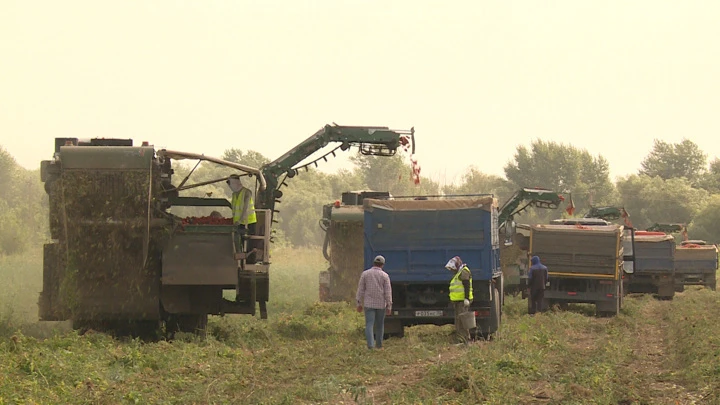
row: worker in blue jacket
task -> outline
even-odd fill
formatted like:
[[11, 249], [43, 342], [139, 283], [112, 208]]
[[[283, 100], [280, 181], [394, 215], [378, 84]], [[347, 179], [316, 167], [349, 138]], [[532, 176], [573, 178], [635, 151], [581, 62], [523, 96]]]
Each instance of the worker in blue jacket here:
[[531, 259], [531, 266], [528, 272], [528, 283], [530, 304], [528, 310], [529, 314], [534, 314], [537, 312], [544, 312], [546, 308], [543, 307], [544, 293], [545, 289], [549, 284], [548, 271], [547, 267], [540, 262], [540, 258], [534, 255]]

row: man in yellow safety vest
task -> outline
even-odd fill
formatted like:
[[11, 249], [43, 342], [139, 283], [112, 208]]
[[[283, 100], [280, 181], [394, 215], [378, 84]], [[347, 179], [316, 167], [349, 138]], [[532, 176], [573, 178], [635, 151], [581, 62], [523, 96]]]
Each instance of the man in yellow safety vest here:
[[233, 224], [239, 228], [249, 231], [249, 234], [255, 234], [257, 220], [252, 193], [251, 189], [245, 188], [240, 180], [240, 176], [235, 174], [228, 177], [227, 183], [232, 192], [231, 204], [233, 220]]
[[468, 311], [473, 299], [472, 274], [468, 267], [464, 264], [459, 256], [454, 256], [445, 266], [447, 270], [455, 272], [455, 276], [451, 279], [449, 289], [449, 298], [453, 305], [455, 320], [455, 326], [458, 337], [465, 343], [470, 343], [470, 334], [469, 329], [465, 328], [459, 317], [461, 313]]

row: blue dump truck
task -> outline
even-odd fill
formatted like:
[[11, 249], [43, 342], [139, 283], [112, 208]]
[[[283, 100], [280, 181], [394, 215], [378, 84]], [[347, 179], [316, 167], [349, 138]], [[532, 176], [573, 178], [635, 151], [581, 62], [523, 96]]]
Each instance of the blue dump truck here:
[[387, 337], [402, 337], [406, 326], [424, 324], [445, 325], [454, 323], [454, 312], [449, 297], [449, 283], [454, 274], [444, 267], [451, 257], [460, 256], [472, 272], [472, 281], [474, 299], [470, 309], [475, 312], [477, 328], [470, 333], [476, 337], [488, 338], [498, 330], [502, 314], [503, 279], [500, 261], [497, 200], [491, 194], [478, 196], [393, 198], [389, 199], [365, 199], [363, 203], [364, 217], [364, 259], [365, 269], [371, 267], [375, 255], [383, 255], [386, 259], [384, 270], [389, 274], [393, 291], [393, 312], [385, 320], [385, 333]]

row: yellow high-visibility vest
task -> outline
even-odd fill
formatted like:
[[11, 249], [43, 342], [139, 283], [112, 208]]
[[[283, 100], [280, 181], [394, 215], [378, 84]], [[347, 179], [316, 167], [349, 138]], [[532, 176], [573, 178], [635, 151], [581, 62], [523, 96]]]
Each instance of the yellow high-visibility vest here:
[[[233, 219], [233, 224], [239, 224], [246, 225], [256, 223], [257, 219], [252, 194], [249, 189], [243, 188], [237, 193], [233, 193], [231, 203], [232, 207]], [[245, 193], [250, 193], [249, 200], [248, 214], [245, 222], [241, 222], [241, 217], [243, 210], [243, 205], [244, 201]]]
[[469, 300], [473, 300], [472, 274], [467, 266], [463, 265], [461, 268], [451, 280], [449, 290], [449, 297], [451, 301], [455, 302], [464, 301], [465, 297], [465, 292], [463, 284], [461, 280], [460, 281], [460, 276], [463, 271], [467, 271], [469, 273], [470, 277], [469, 281], [470, 285], [469, 292]]

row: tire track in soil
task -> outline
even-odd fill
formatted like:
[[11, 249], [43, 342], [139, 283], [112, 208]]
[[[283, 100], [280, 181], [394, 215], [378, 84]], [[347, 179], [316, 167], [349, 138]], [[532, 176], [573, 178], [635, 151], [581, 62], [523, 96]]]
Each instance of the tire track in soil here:
[[674, 383], [666, 377], [669, 371], [663, 363], [667, 355], [667, 344], [664, 332], [671, 327], [664, 315], [668, 311], [668, 307], [672, 305], [672, 301], [654, 301], [642, 306], [638, 314], [639, 325], [634, 329], [631, 360], [626, 366], [626, 373], [633, 376], [635, 380], [639, 381], [638, 392], [644, 393], [641, 401], [628, 399], [618, 402], [622, 405], [641, 404], [651, 403], [660, 405], [664, 404], [673, 405], [697, 404], [702, 403], [702, 395], [691, 392], [684, 387]]
[[[337, 399], [330, 402], [337, 404], [383, 404], [388, 403], [390, 391], [414, 385], [422, 379], [430, 367], [452, 361], [456, 359], [466, 352], [469, 348], [461, 344], [454, 344], [446, 347], [433, 358], [428, 358], [412, 363], [404, 364], [395, 366], [391, 374], [383, 379], [366, 387], [365, 394], [359, 396], [357, 401], [353, 400], [353, 395], [346, 393], [341, 394]], [[470, 344], [473, 345], [482, 345], [492, 342], [478, 341]]]

